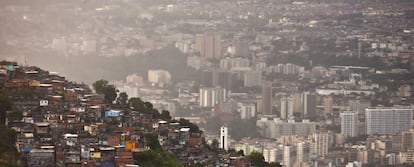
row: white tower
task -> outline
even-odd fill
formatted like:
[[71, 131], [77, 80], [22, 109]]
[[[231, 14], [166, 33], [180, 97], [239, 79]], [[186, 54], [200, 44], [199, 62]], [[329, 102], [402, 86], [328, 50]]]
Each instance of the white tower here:
[[300, 142], [298, 143], [297, 144], [297, 162], [299, 162], [299, 163], [304, 161], [304, 142]]
[[228, 150], [228, 129], [225, 125], [221, 127], [220, 130], [220, 148], [225, 149], [223, 150]]
[[283, 153], [283, 165], [284, 167], [288, 167], [292, 166], [290, 164], [290, 152], [291, 146], [287, 145], [288, 146], [284, 146]]
[[358, 113], [354, 112], [344, 112], [340, 114], [341, 122], [341, 134], [348, 137], [357, 137], [358, 135]]
[[320, 133], [314, 133], [312, 137], [312, 142], [311, 153], [315, 154], [321, 157], [327, 156], [330, 145], [331, 137], [329, 133], [326, 133], [322, 132]]

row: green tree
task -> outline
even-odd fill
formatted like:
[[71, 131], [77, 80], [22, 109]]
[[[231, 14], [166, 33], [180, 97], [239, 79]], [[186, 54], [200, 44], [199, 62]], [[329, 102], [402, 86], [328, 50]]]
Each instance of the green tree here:
[[132, 97], [134, 98], [130, 98], [128, 101], [128, 104], [130, 108], [136, 111], [140, 112], [144, 112], [146, 107], [145, 106], [144, 102], [139, 98], [137, 97]]
[[257, 167], [265, 167], [269, 165], [267, 164], [269, 163], [265, 162], [264, 155], [263, 157], [262, 153], [256, 152], [252, 152], [248, 157], [251, 161], [251, 165]]
[[17, 162], [20, 158], [20, 155], [15, 146], [16, 138], [16, 133], [13, 129], [9, 128], [5, 128], [0, 130], [0, 136], [2, 136], [0, 139], [0, 157], [8, 157], [5, 159], [3, 158], [2, 160], [4, 161], [0, 162], [0, 166], [11, 166], [9, 167], [17, 166]]
[[0, 94], [0, 128], [5, 125], [6, 118], [7, 114], [6, 112], [12, 108], [12, 102], [8, 95], [8, 93], [4, 91], [1, 91]]
[[275, 162], [269, 163], [265, 162], [265, 160], [262, 154], [263, 153], [260, 153], [255, 151], [253, 152], [249, 155], [248, 156], [249, 160], [250, 159], [252, 167], [282, 167], [280, 163], [279, 162]]
[[160, 119], [168, 121], [171, 120], [170, 112], [166, 110], [162, 110], [162, 111], [159, 117]]
[[153, 105], [149, 102], [145, 102], [140, 99], [141, 98], [134, 98], [136, 97], [128, 99], [128, 103], [129, 107], [134, 110], [137, 111], [142, 114], [151, 114], [154, 119], [161, 119], [170, 120], [171, 118], [169, 115], [169, 111], [168, 113], [164, 113], [164, 115], [161, 115], [158, 110], [153, 108]]
[[219, 141], [217, 139], [213, 139], [211, 145], [212, 151], [213, 151], [217, 152], [219, 149]]
[[161, 119], [161, 115], [159, 111], [156, 109], [152, 109], [145, 111], [149, 114], [152, 114], [152, 117], [155, 119]]
[[109, 82], [105, 80], [101, 79], [102, 80], [99, 80], [93, 83], [93, 87], [96, 93], [100, 94], [104, 94], [106, 86], [107, 87], [109, 83]]
[[117, 90], [115, 86], [111, 84], [107, 83], [109, 82], [105, 80], [100, 79], [102, 80], [99, 80], [94, 83], [93, 82], [93, 87], [96, 93], [101, 94], [102, 94], [105, 96], [105, 100], [106, 104], [111, 105], [112, 105], [113, 101], [117, 98]]
[[113, 102], [117, 97], [117, 91], [118, 91], [114, 85], [108, 85], [110, 86], [106, 87], [104, 95], [105, 95], [105, 99], [106, 103], [110, 105], [114, 103]]
[[244, 156], [244, 151], [243, 150], [239, 150], [238, 152], [237, 150], [237, 155], [240, 156]]
[[178, 120], [178, 123], [183, 126], [186, 126], [190, 128], [190, 132], [193, 133], [200, 133], [202, 132], [197, 125], [190, 122], [189, 120], [181, 118], [182, 119]]
[[146, 145], [150, 147], [151, 149], [158, 150], [162, 149], [162, 148], [158, 140], [158, 136], [154, 134], [147, 134], [144, 136], [145, 138]]
[[15, 147], [16, 133], [13, 129], [9, 128], [5, 128], [3, 131], [2, 129], [0, 133], [2, 137], [0, 140], [0, 154], [5, 152], [8, 151], [15, 151]]
[[128, 96], [126, 92], [121, 92], [118, 96], [116, 100], [116, 103], [120, 108], [124, 109], [128, 109]]
[[183, 167], [183, 165], [172, 155], [168, 152], [164, 150], [154, 150], [150, 150], [141, 152], [136, 152], [132, 155], [137, 164], [144, 167]]
[[147, 111], [151, 111], [155, 108], [153, 108], [153, 104], [149, 102], [144, 102], [145, 110]]
[[146, 133], [145, 138], [146, 145], [150, 147], [150, 150], [141, 152], [137, 152], [133, 154], [133, 157], [137, 164], [147, 167], [182, 167], [183, 165], [172, 155], [161, 147], [158, 140], [158, 136], [154, 134], [147, 134]]

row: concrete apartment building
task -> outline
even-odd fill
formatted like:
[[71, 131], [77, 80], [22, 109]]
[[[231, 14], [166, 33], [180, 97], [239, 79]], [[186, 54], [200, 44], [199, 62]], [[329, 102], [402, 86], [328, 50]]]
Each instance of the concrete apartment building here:
[[398, 132], [405, 131], [411, 129], [412, 125], [412, 121], [413, 109], [410, 107], [397, 106], [395, 107], [384, 107], [366, 108], [366, 118], [367, 134], [370, 135], [376, 134], [381, 135], [393, 134]]

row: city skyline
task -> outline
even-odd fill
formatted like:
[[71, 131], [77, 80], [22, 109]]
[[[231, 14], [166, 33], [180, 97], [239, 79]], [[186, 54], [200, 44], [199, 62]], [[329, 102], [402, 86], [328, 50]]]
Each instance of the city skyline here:
[[413, 126], [414, 94], [414, 0], [306, 0], [300, 1], [278, 0], [155, 0], [147, 1], [125, 0], [121, 1], [105, 0], [60, 1], [46, 0], [29, 1], [19, 0], [5, 0], [0, 2], [0, 108], [0, 145], [0, 166], [77, 166], [81, 167], [172, 166], [182, 167], [189, 166], [332, 167], [409, 166], [414, 165], [414, 130]]

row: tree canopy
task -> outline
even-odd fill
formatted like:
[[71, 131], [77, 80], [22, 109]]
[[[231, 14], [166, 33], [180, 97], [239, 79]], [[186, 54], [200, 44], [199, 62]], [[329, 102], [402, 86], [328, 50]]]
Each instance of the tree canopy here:
[[146, 109], [146, 107], [144, 101], [141, 100], [141, 98], [136, 97], [132, 97], [134, 98], [130, 98], [128, 101], [128, 104], [130, 108], [136, 111], [140, 112], [144, 112]]
[[116, 100], [116, 105], [121, 108], [124, 109], [129, 109], [128, 106], [128, 96], [126, 92], [123, 92], [119, 93], [119, 94]]
[[267, 166], [268, 164], [266, 163], [264, 158], [262, 154], [258, 152], [253, 152], [249, 155], [248, 156], [248, 157], [251, 161], [252, 166], [263, 167]]
[[165, 110], [162, 110], [162, 111], [159, 117], [161, 119], [167, 121], [171, 120], [172, 118], [169, 111]]
[[190, 122], [189, 120], [181, 118], [181, 119], [178, 120], [178, 122], [181, 126], [185, 126], [190, 128], [190, 132], [193, 133], [200, 133], [202, 132], [197, 125]]
[[164, 150], [154, 150], [150, 150], [141, 152], [137, 152], [133, 153], [133, 157], [137, 164], [141, 166], [150, 167], [182, 167], [183, 165], [174, 157], [168, 152]]
[[109, 82], [105, 80], [101, 79], [93, 83], [93, 87], [96, 93], [101, 94], [102, 94], [105, 96], [105, 100], [106, 104], [111, 105], [112, 105], [113, 101], [117, 98], [117, 90], [115, 86], [111, 84], [109, 84]]
[[151, 149], [147, 151], [133, 153], [133, 157], [137, 164], [148, 167], [182, 167], [183, 165], [172, 155], [168, 152], [162, 148], [158, 141], [158, 136], [153, 134], [149, 134], [145, 135], [145, 141], [147, 144]]
[[9, 128], [5, 128], [5, 129], [0, 130], [0, 136], [2, 136], [0, 139], [0, 157], [8, 157], [5, 159], [6, 158], [1, 159], [6, 161], [4, 161], [0, 162], [0, 166], [17, 166], [17, 160], [20, 159], [19, 153], [16, 148], [15, 146], [16, 138], [16, 133], [13, 129]]
[[263, 153], [256, 152], [252, 152], [252, 153], [248, 155], [248, 157], [251, 161], [251, 165], [255, 167], [281, 167], [280, 163], [276, 162], [269, 163], [265, 162], [265, 160], [262, 154]]

